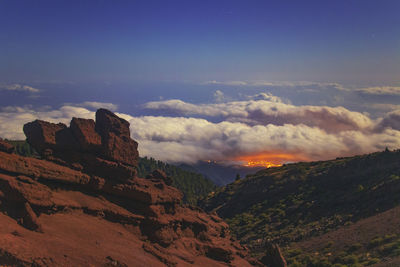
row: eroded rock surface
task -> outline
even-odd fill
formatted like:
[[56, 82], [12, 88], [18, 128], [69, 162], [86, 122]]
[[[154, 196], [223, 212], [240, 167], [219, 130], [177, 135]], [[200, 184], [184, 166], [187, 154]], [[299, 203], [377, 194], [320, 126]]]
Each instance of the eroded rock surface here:
[[255, 259], [249, 258], [247, 250], [230, 236], [227, 224], [215, 214], [209, 214], [200, 209], [182, 204], [182, 193], [171, 185], [171, 180], [161, 171], [156, 171], [144, 179], [136, 176], [138, 155], [136, 142], [130, 138], [129, 123], [107, 110], [99, 110], [96, 114], [96, 121], [74, 118], [69, 126], [39, 121], [30, 122], [24, 126], [24, 131], [30, 144], [39, 152], [43, 159], [28, 158], [0, 151], [0, 265], [4, 264], [20, 266], [253, 266], [264, 266]]
[[72, 132], [79, 144], [81, 149], [85, 151], [91, 151], [95, 152], [100, 151], [102, 142], [101, 141], [101, 137], [95, 130], [95, 122], [90, 119], [74, 118], [71, 120], [70, 127]]
[[104, 109], [99, 109], [96, 113], [96, 126], [97, 132], [99, 132], [101, 136], [104, 156], [108, 157], [109, 159], [124, 163], [129, 165], [136, 166], [138, 161], [137, 142], [130, 138], [130, 130], [129, 128], [130, 124], [125, 120], [116, 116], [116, 115], [109, 111]]

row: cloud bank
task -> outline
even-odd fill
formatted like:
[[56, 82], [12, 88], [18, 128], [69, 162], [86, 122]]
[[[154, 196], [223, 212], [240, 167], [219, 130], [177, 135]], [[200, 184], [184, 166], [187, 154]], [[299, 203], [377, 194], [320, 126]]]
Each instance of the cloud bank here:
[[118, 105], [111, 103], [100, 102], [92, 101], [86, 101], [84, 102], [75, 104], [71, 103], [67, 104], [73, 106], [88, 108], [91, 109], [96, 109], [96, 110], [100, 108], [109, 109], [107, 110], [115, 111], [118, 109]]
[[371, 130], [374, 126], [373, 121], [367, 116], [361, 113], [350, 111], [342, 107], [312, 106], [296, 106], [289, 104], [282, 103], [279, 98], [276, 99], [269, 95], [266, 95], [268, 100], [261, 99], [259, 100], [237, 101], [225, 103], [211, 104], [196, 104], [187, 103], [177, 99], [163, 101], [149, 102], [144, 106], [149, 109], [178, 114], [184, 116], [197, 115], [201, 115], [209, 117], [223, 117], [224, 120], [232, 122], [241, 122], [250, 125], [267, 125], [271, 124], [281, 126], [287, 124], [298, 125], [303, 124], [310, 127], [317, 127], [325, 131], [332, 133], [347, 130], [357, 130], [362, 131]]
[[386, 86], [382, 86], [380, 87], [370, 87], [357, 89], [356, 91], [360, 92], [364, 94], [373, 95], [383, 95], [400, 96], [400, 87]]
[[23, 91], [32, 93], [36, 93], [40, 92], [40, 90], [36, 88], [30, 87], [32, 86], [17, 84], [12, 84], [8, 85], [0, 85], [0, 92], [1, 90], [12, 91]]
[[[116, 113], [131, 123], [131, 133], [133, 138], [139, 142], [139, 151], [141, 156], [149, 156], [168, 162], [182, 162], [191, 163], [201, 160], [235, 161], [240, 158], [255, 155], [290, 155], [290, 157], [280, 157], [281, 162], [297, 160], [320, 160], [365, 153], [380, 151], [386, 148], [393, 149], [400, 148], [400, 110], [395, 110], [376, 120], [370, 119], [367, 115], [340, 107], [314, 106], [297, 106], [276, 101], [269, 96], [270, 100], [261, 99], [211, 104], [193, 104], [178, 100], [169, 100], [146, 103], [146, 109], [173, 111], [179, 116], [146, 116], [134, 117], [128, 114]], [[56, 109], [45, 108], [35, 109], [28, 107], [8, 107], [0, 109], [0, 137], [12, 139], [24, 139], [22, 124], [36, 119], [68, 123], [72, 117], [94, 118], [96, 105], [77, 106], [69, 104]], [[219, 118], [210, 122], [209, 117]]]
[[321, 82], [299, 81], [266, 81], [262, 80], [250, 81], [221, 81], [211, 80], [213, 81], [208, 81], [201, 83], [204, 85], [215, 85], [238, 86], [247, 86], [254, 87], [258, 86], [281, 87], [306, 87], [327, 88], [334, 88], [338, 90], [346, 90], [341, 84], [332, 82]]
[[9, 139], [20, 140], [24, 140], [25, 136], [23, 133], [22, 128], [25, 123], [38, 119], [47, 121], [55, 123], [60, 122], [64, 123], [68, 125], [72, 117], [90, 118], [94, 119], [95, 112], [89, 110], [85, 108], [78, 107], [66, 105], [56, 109], [50, 109], [49, 107], [45, 107], [41, 109], [34, 109], [28, 106], [22, 107], [11, 106], [0, 109], [0, 137]]

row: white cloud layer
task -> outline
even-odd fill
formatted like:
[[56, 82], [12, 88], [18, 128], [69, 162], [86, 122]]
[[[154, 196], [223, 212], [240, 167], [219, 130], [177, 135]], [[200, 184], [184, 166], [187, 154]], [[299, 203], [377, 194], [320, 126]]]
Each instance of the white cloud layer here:
[[193, 104], [184, 102], [180, 100], [169, 100], [163, 101], [149, 102], [144, 106], [149, 109], [177, 113], [183, 116], [196, 115], [201, 115], [211, 117], [222, 117], [226, 120], [232, 122], [242, 122], [251, 125], [265, 125], [272, 124], [281, 126], [285, 124], [299, 125], [302, 124], [312, 127], [317, 127], [328, 132], [338, 132], [346, 130], [358, 130], [362, 131], [371, 130], [375, 124], [369, 117], [358, 112], [351, 111], [342, 107], [312, 106], [296, 106], [289, 104], [281, 103], [281, 99], [268, 95], [264, 95], [268, 100], [263, 99], [259, 100], [237, 101], [225, 103], [211, 104]]
[[[333, 108], [321, 106], [298, 106], [263, 100], [251, 100], [217, 104], [197, 105], [188, 103], [178, 100], [171, 100], [148, 103], [148, 108], [164, 108], [178, 110], [185, 114], [191, 114], [224, 117], [220, 122], [212, 122], [203, 118], [181, 117], [149, 116], [133, 117], [128, 114], [117, 114], [130, 122], [132, 137], [139, 142], [139, 149], [140, 155], [151, 156], [158, 159], [170, 162], [194, 162], [198, 160], [234, 160], [242, 156], [273, 153], [281, 153], [295, 155], [297, 159], [312, 160], [319, 160], [383, 150], [386, 147], [393, 149], [400, 148], [400, 110], [394, 111], [375, 121], [360, 113], [350, 111], [341, 107]], [[65, 105], [57, 109], [35, 109], [28, 107], [8, 107], [0, 109], [0, 137], [14, 139], [24, 139], [22, 128], [23, 124], [36, 119], [40, 119], [55, 122], [62, 122], [68, 124], [72, 117], [94, 118], [94, 111], [88, 108], [69, 105]]]
[[223, 92], [220, 90], [216, 90], [214, 93], [214, 100], [217, 102], [223, 102], [225, 100], [225, 96]]
[[347, 90], [341, 84], [333, 82], [321, 82], [299, 81], [266, 81], [262, 80], [248, 81], [221, 81], [211, 80], [213, 81], [208, 81], [201, 83], [207, 85], [214, 85], [237, 86], [250, 86], [254, 87], [258, 86], [279, 87], [308, 87], [315, 88], [313, 87], [322, 88], [326, 88], [331, 89], [333, 88], [339, 90]]
[[377, 129], [380, 130], [388, 128], [394, 129], [400, 131], [400, 109], [393, 111], [388, 113], [382, 118], [378, 120], [379, 122], [377, 125]]
[[118, 105], [112, 103], [100, 102], [90, 101], [86, 101], [81, 103], [75, 104], [68, 103], [68, 105], [76, 106], [81, 107], [89, 108], [93, 109], [97, 109], [102, 108], [107, 109], [112, 111], [116, 111], [118, 109]]
[[233, 160], [244, 155], [252, 155], [271, 152], [277, 152], [297, 155], [305, 159], [327, 159], [339, 156], [350, 155], [382, 150], [386, 147], [393, 148], [400, 147], [400, 132], [388, 128], [380, 133], [372, 133], [368, 134], [357, 131], [344, 131], [333, 135], [315, 127], [309, 127], [303, 124], [297, 125], [286, 124], [281, 126], [270, 124], [264, 126], [260, 125], [252, 126], [237, 122], [230, 122], [212, 123], [203, 119], [187, 118], [153, 117], [139, 117], [130, 119], [133, 137], [139, 142], [141, 153], [163, 160], [179, 162], [193, 162], [197, 160], [215, 159], [220, 160]]
[[24, 140], [25, 136], [22, 130], [23, 125], [28, 122], [38, 119], [56, 123], [60, 122], [64, 123], [68, 125], [72, 117], [89, 118], [94, 119], [95, 113], [84, 108], [66, 105], [58, 109], [54, 110], [48, 108], [40, 109], [42, 110], [33, 109], [30, 107], [17, 107], [11, 106], [0, 109], [0, 137], [9, 139]]
[[0, 85], [0, 92], [1, 90], [14, 91], [24, 91], [33, 93], [37, 93], [41, 91], [40, 90], [36, 88], [30, 87], [32, 86], [17, 84], [12, 84], [8, 85]]
[[357, 89], [356, 91], [360, 92], [364, 94], [375, 95], [385, 95], [400, 96], [400, 87], [386, 86], [382, 86], [380, 87], [370, 87]]
[[272, 95], [271, 93], [266, 92], [262, 92], [255, 95], [246, 97], [250, 100], [254, 100], [256, 101], [260, 100], [264, 100], [277, 103], [282, 103], [284, 102], [280, 97]]

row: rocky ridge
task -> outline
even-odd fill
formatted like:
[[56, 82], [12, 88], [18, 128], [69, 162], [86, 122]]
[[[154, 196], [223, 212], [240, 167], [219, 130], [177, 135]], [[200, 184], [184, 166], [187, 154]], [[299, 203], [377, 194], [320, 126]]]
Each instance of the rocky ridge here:
[[96, 112], [96, 122], [92, 120], [73, 118], [69, 127], [61, 123], [57, 124], [37, 120], [24, 125], [24, 131], [30, 144], [38, 151], [42, 159], [29, 158], [12, 154], [14, 148], [0, 139], [0, 226], [0, 264], [16, 266], [230, 266], [264, 266], [262, 263], [248, 256], [248, 251], [230, 236], [227, 224], [215, 214], [209, 214], [198, 208], [181, 204], [182, 194], [179, 190], [171, 186], [171, 179], [158, 170], [145, 178], [136, 177], [136, 169], [138, 158], [137, 143], [130, 138], [129, 123], [107, 110], [101, 109]]

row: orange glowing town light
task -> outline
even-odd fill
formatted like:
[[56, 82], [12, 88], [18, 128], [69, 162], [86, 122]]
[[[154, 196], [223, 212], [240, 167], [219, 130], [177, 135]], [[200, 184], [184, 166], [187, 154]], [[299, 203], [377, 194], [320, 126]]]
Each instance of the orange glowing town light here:
[[256, 166], [269, 168], [272, 167], [277, 167], [282, 166], [283, 163], [301, 161], [308, 160], [303, 156], [298, 154], [280, 153], [268, 152], [270, 153], [261, 153], [261, 154], [242, 156], [235, 159], [239, 161], [243, 162], [244, 166], [253, 167], [258, 167]]
[[259, 161], [249, 161], [243, 166], [252, 167], [267, 167], [265, 168], [278, 167], [283, 165], [281, 164], [276, 164], [268, 161], [264, 161], [263, 160]]

